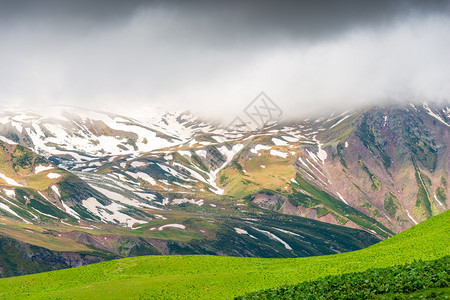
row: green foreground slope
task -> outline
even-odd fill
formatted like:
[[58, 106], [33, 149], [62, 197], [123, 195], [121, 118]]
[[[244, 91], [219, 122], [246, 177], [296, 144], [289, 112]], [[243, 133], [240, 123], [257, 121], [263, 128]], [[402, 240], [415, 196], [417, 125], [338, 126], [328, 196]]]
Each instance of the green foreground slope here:
[[257, 290], [275, 287], [286, 284], [293, 284], [326, 276], [352, 272], [359, 272], [372, 268], [386, 267], [408, 263], [421, 259], [425, 261], [437, 259], [449, 254], [450, 212], [447, 211], [387, 240], [362, 250], [335, 255], [287, 259], [266, 259], [234, 257], [200, 256], [150, 256], [123, 259], [81, 267], [45, 273], [2, 279], [0, 281], [0, 298], [22, 298], [26, 297], [39, 298], [86, 298], [99, 297], [120, 299], [135, 298], [189, 298], [193, 299], [206, 298], [228, 298]]
[[283, 286], [278, 288], [259, 291], [251, 293], [235, 298], [239, 300], [260, 299], [371, 299], [379, 297], [392, 298], [399, 296], [405, 297], [420, 291], [424, 292], [431, 289], [433, 293], [439, 292], [450, 297], [450, 255], [433, 261], [420, 261], [405, 265], [383, 268], [370, 269], [366, 271], [339, 275], [329, 276], [313, 281], [309, 281], [294, 285]]

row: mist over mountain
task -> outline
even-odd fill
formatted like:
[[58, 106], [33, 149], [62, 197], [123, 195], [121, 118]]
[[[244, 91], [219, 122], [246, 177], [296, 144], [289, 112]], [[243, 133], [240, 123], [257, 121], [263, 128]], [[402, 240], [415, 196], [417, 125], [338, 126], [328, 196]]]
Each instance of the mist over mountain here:
[[3, 106], [23, 107], [56, 104], [75, 105], [100, 110], [106, 106], [110, 112], [128, 112], [144, 106], [162, 106], [166, 109], [190, 109], [202, 115], [218, 118], [232, 119], [263, 90], [283, 109], [287, 117], [298, 118], [324, 112], [343, 111], [372, 104], [435, 101], [441, 103], [448, 102], [450, 70], [441, 66], [450, 65], [449, 9], [447, 1], [346, 1], [333, 3], [326, 1], [283, 1], [276, 5], [268, 1], [241, 1], [221, 4], [204, 1], [183, 2], [137, 1], [42, 1], [0, 2], [0, 11], [0, 61], [2, 68], [0, 79], [0, 101]]

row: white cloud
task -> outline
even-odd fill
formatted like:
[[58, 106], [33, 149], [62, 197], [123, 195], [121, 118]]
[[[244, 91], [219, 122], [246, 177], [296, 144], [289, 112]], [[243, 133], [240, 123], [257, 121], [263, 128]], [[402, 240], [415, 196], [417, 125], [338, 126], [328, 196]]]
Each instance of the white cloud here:
[[[208, 116], [233, 117], [263, 89], [290, 116], [300, 116], [337, 108], [344, 109], [386, 100], [407, 101], [414, 99], [449, 101], [450, 89], [450, 54], [450, 19], [445, 16], [416, 14], [385, 26], [371, 27], [356, 27], [346, 33], [312, 41], [273, 33], [265, 39], [259, 36], [253, 40], [249, 34], [229, 45], [218, 44], [212, 39], [198, 36], [198, 32], [207, 30], [210, 20], [193, 20], [176, 12], [161, 8], [138, 12], [127, 22], [122, 22], [106, 28], [97, 28], [81, 33], [39, 24], [30, 29], [26, 25], [0, 29], [2, 44], [0, 48], [0, 100], [2, 104], [15, 104], [19, 106], [53, 104], [73, 104], [115, 111], [123, 113], [135, 104], [135, 108], [144, 105], [184, 105]], [[215, 34], [213, 29], [206, 37]]]

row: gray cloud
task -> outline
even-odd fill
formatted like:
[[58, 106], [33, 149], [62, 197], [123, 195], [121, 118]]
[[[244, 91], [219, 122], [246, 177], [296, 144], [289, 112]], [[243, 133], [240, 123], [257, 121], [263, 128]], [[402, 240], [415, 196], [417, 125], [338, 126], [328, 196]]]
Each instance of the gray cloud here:
[[146, 105], [183, 105], [211, 116], [234, 116], [263, 89], [292, 116], [302, 116], [324, 110], [340, 109], [367, 104], [382, 100], [407, 101], [416, 99], [448, 101], [450, 72], [444, 67], [449, 65], [450, 29], [448, 1], [277, 1], [230, 1], [219, 4], [209, 1], [27, 1], [0, 1], [0, 101], [4, 104], [20, 106], [56, 104], [74, 104], [119, 111], [136, 109]]

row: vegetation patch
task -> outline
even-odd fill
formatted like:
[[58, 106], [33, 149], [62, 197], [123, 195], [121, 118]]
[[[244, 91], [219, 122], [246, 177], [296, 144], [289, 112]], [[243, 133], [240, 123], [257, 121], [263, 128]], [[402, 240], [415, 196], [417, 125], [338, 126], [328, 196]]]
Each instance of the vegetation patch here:
[[[439, 288], [446, 288], [450, 287], [450, 278], [449, 274], [450, 262], [450, 255], [433, 261], [420, 261], [400, 266], [373, 269], [363, 272], [353, 273], [335, 276], [328, 276], [314, 281], [304, 282], [298, 285], [286, 286], [275, 289], [265, 290], [248, 294], [234, 299], [247, 299], [371, 299], [376, 296], [380, 295], [393, 294], [404, 296], [418, 291]], [[447, 289], [446, 295], [450, 296]]]
[[419, 128], [411, 126], [406, 123], [404, 135], [406, 142], [405, 142], [411, 153], [414, 159], [418, 160], [421, 164], [431, 172], [435, 170], [437, 163], [437, 152], [435, 149], [436, 145], [433, 139], [428, 132], [423, 132]]
[[429, 180], [430, 179], [427, 180], [428, 177], [424, 176], [413, 159], [413, 163], [415, 170], [415, 176], [417, 184], [419, 188], [417, 194], [415, 206], [416, 207], [427, 217], [425, 218], [429, 218], [432, 216], [431, 205], [431, 201], [429, 193], [426, 184]]
[[398, 202], [398, 198], [397, 200], [396, 196], [389, 192], [385, 195], [384, 204], [384, 208], [387, 213], [391, 218], [395, 218], [396, 213], [399, 207]]
[[369, 169], [362, 161], [360, 157], [359, 156], [358, 161], [359, 163], [363, 169], [368, 175], [372, 183], [371, 187], [374, 189], [380, 190], [381, 188], [381, 182]]
[[193, 153], [192, 152], [191, 157], [192, 159], [200, 169], [206, 172], [210, 171], [209, 170], [208, 168], [202, 160], [197, 154]]
[[442, 187], [438, 187], [436, 191], [436, 196], [438, 199], [439, 200], [445, 204], [446, 204], [447, 197], [446, 192]]
[[446, 178], [443, 176], [441, 176], [441, 184], [436, 190], [436, 196], [440, 202], [444, 204], [443, 205], [447, 206], [447, 192], [448, 184]]
[[379, 131], [374, 128], [374, 123], [367, 120], [368, 116], [364, 114], [361, 122], [357, 129], [355, 133], [363, 143], [366, 148], [370, 150], [377, 149], [380, 154], [380, 158], [381, 158], [386, 169], [390, 167], [391, 163], [391, 159], [384, 148], [384, 143], [380, 135]]
[[289, 198], [289, 200], [293, 205], [298, 206], [303, 206], [307, 208], [315, 208], [316, 206], [321, 204], [322, 203], [318, 200], [305, 194], [298, 191], [293, 191]]

